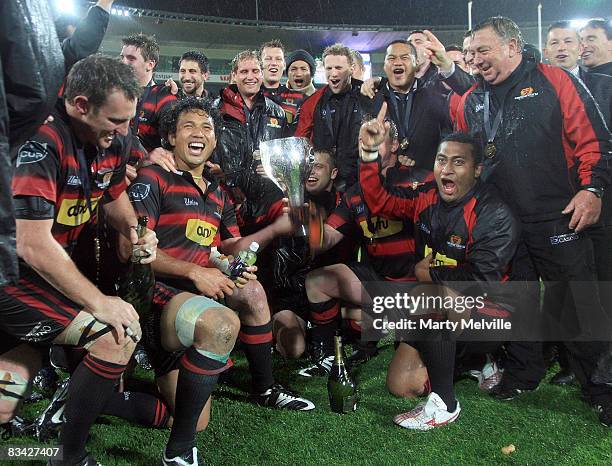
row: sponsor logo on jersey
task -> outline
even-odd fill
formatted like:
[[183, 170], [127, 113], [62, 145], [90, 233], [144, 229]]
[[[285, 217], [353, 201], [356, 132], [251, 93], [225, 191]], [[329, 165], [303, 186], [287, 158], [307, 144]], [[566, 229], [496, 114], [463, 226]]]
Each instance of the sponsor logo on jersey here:
[[391, 236], [401, 232], [404, 226], [403, 222], [399, 220], [390, 220], [373, 216], [371, 219], [371, 223], [374, 227], [374, 233], [369, 231], [368, 224], [365, 220], [360, 222], [360, 225], [366, 238], [373, 238], [377, 239]]
[[110, 184], [111, 179], [113, 174], [113, 170], [111, 169], [102, 169], [97, 172], [96, 183], [99, 189], [106, 189]]
[[195, 199], [187, 198], [189, 197], [184, 197], [184, 200], [185, 206], [198, 206], [199, 204]]
[[[450, 258], [443, 254], [438, 251], [433, 259], [433, 266], [457, 266], [457, 260]], [[433, 253], [433, 250], [426, 245], [425, 247], [424, 254], [426, 256]]]
[[135, 183], [130, 186], [129, 191], [129, 196], [133, 201], [138, 202], [142, 201], [149, 195], [150, 191], [150, 184], [140, 183]]
[[46, 158], [48, 154], [48, 147], [46, 143], [41, 143], [34, 141], [28, 141], [18, 149], [16, 164], [17, 168], [18, 167], [25, 164], [29, 164], [38, 162]]
[[431, 234], [431, 230], [430, 227], [421, 222], [418, 222], [418, 226], [420, 230], [424, 231], [425, 233], [429, 235]]
[[211, 246], [217, 232], [217, 227], [205, 221], [198, 219], [189, 219], [186, 226], [185, 235], [188, 239], [202, 246]]
[[[74, 227], [85, 223], [90, 220], [90, 213], [85, 199], [64, 199], [61, 204], [56, 219], [57, 222], [63, 225]], [[100, 198], [101, 197], [91, 198], [91, 209], [94, 211]]]
[[66, 183], [67, 185], [72, 186], [79, 186], [81, 185], [81, 181], [79, 177], [75, 175], [71, 175], [67, 178]]

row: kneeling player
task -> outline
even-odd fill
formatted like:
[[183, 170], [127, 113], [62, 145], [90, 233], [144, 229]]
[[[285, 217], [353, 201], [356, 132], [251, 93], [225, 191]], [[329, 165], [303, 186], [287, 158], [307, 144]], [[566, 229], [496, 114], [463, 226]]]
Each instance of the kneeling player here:
[[[165, 285], [215, 299], [224, 299], [228, 307], [238, 312], [241, 325], [239, 335], [251, 370], [253, 399], [261, 405], [294, 410], [311, 410], [315, 406], [309, 401], [295, 395], [274, 381], [272, 370], [272, 338], [270, 313], [265, 292], [254, 274], [256, 267], [251, 268], [234, 282], [209, 263], [211, 248], [216, 246], [226, 254], [235, 254], [247, 248], [253, 240], [263, 247], [276, 235], [291, 232], [292, 226], [286, 215], [280, 218], [273, 224], [248, 237], [240, 238], [232, 203], [215, 182], [206, 178], [203, 170], [216, 145], [215, 131], [219, 128], [217, 111], [207, 99], [186, 98], [180, 101], [162, 119], [162, 130], [173, 149], [178, 170], [175, 174], [156, 166], [142, 168], [128, 191], [137, 213], [149, 216], [149, 225], [157, 232], [160, 241], [158, 259], [152, 264], [156, 275]], [[172, 330], [171, 325], [163, 325], [165, 321], [172, 322], [172, 318], [162, 315], [161, 342], [177, 341], [174, 335], [170, 338], [164, 332]], [[176, 369], [171, 365], [163, 369], [159, 362], [167, 357], [152, 355], [158, 374]], [[165, 351], [175, 349], [164, 344]], [[151, 354], [159, 350], [151, 347]]]
[[232, 310], [207, 297], [180, 291], [158, 282], [155, 288], [153, 314], [142, 319], [144, 342], [151, 354], [156, 376], [156, 382], [162, 396], [168, 402], [172, 415], [172, 429], [161, 463], [168, 466], [197, 466], [204, 463], [195, 445], [195, 433], [205, 429], [210, 417], [211, 395], [215, 387], [219, 374], [231, 366], [229, 355], [234, 346], [241, 322]]
[[[413, 280], [415, 263], [413, 233], [413, 222], [374, 215], [365, 203], [360, 185], [356, 184], [347, 190], [337, 208], [332, 212], [325, 226], [323, 251], [337, 245], [346, 235], [361, 244], [362, 256], [361, 262], [337, 263], [314, 270], [306, 276], [306, 291], [310, 307], [310, 316], [313, 326], [311, 333], [314, 349], [319, 348], [315, 364], [299, 372], [303, 376], [323, 375], [328, 373], [333, 361], [333, 335], [338, 327], [340, 300], [356, 306], [362, 306], [362, 281], [400, 281]], [[398, 131], [391, 121], [390, 128], [380, 146], [382, 172], [386, 183], [395, 186], [409, 186], [424, 184], [425, 180], [431, 181], [430, 172], [396, 165], [399, 146]], [[369, 348], [364, 345], [362, 350], [371, 349], [364, 357], [371, 356], [376, 350], [375, 344]], [[421, 389], [426, 379], [426, 372], [421, 384]]]
[[[378, 150], [386, 132], [381, 113], [378, 118], [362, 125], [360, 133], [360, 181], [368, 207], [375, 213], [400, 218], [411, 218], [419, 227], [416, 236], [416, 251], [421, 259], [414, 268], [418, 282], [452, 286], [453, 281], [499, 282], [506, 273], [516, 248], [518, 235], [517, 222], [509, 209], [488, 186], [479, 181], [482, 164], [481, 147], [468, 135], [457, 133], [448, 136], [440, 144], [434, 165], [434, 174], [438, 189], [429, 191], [383, 187], [379, 173]], [[425, 402], [413, 410], [395, 417], [396, 424], [409, 429], [426, 430], [452, 422], [458, 417], [461, 408], [453, 392], [453, 378], [456, 342], [446, 334], [439, 341], [419, 341], [414, 344], [427, 368], [432, 391]], [[495, 314], [509, 316], [507, 309], [496, 307]], [[478, 317], [487, 318], [487, 314], [483, 313]]]

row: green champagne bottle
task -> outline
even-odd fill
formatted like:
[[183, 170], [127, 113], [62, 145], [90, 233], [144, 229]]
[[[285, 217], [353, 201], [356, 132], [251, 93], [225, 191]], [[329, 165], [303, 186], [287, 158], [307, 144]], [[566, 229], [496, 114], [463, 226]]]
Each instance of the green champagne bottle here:
[[341, 335], [335, 335], [335, 358], [328, 380], [327, 386], [331, 410], [337, 413], [349, 413], [356, 410], [357, 404], [357, 395], [356, 386], [349, 373], [344, 363], [344, 359], [342, 346]]
[[[133, 306], [139, 315], [141, 320], [150, 312], [152, 302], [155, 283], [154, 273], [150, 264], [140, 264], [140, 258], [132, 253], [128, 271], [123, 280], [119, 283], [118, 290], [118, 296]], [[144, 216], [138, 218], [138, 225], [136, 229], [139, 239], [145, 235], [148, 221], [148, 217]]]

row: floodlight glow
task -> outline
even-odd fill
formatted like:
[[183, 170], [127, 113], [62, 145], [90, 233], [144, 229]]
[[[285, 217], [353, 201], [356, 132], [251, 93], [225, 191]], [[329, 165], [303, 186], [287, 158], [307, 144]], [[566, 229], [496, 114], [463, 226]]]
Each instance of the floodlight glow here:
[[588, 19], [572, 19], [574, 20], [570, 20], [570, 26], [575, 29], [580, 29], [584, 27], [588, 23]]
[[55, 8], [58, 12], [59, 13], [65, 15], [74, 15], [75, 13], [75, 9], [74, 0], [55, 0], [54, 2]]

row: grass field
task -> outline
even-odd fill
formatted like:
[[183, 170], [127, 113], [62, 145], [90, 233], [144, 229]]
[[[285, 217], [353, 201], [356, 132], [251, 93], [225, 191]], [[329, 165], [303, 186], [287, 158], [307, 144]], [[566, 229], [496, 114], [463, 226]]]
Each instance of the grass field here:
[[[543, 383], [538, 390], [509, 402], [495, 401], [479, 390], [474, 380], [462, 380], [457, 384], [456, 391], [463, 410], [457, 422], [438, 430], [427, 432], [412, 432], [396, 427], [392, 422], [393, 416], [414, 406], [418, 401], [397, 399], [387, 393], [385, 387], [386, 368], [392, 355], [393, 345], [386, 345], [378, 357], [362, 366], [356, 373], [361, 399], [357, 412], [347, 415], [337, 415], [329, 410], [325, 378], [305, 379], [296, 375], [297, 362], [286, 362], [275, 358], [275, 371], [279, 380], [313, 400], [318, 408], [312, 413], [287, 412], [257, 407], [246, 401], [246, 391], [224, 386], [215, 393], [211, 423], [206, 431], [198, 435], [198, 446], [209, 465], [337, 465], [464, 464], [557, 464], [612, 465], [612, 431], [599, 424], [597, 417], [581, 400], [578, 388], [562, 388]], [[93, 429], [89, 445], [90, 452], [104, 465], [157, 465], [169, 432], [130, 425], [116, 418], [103, 418]], [[238, 386], [248, 387], [248, 376], [245, 360], [239, 357], [236, 361], [235, 378]], [[499, 450], [510, 443], [516, 445], [516, 453], [506, 456]], [[32, 414], [39, 406], [28, 406], [26, 413]], [[13, 463], [20, 466], [27, 463]]]

